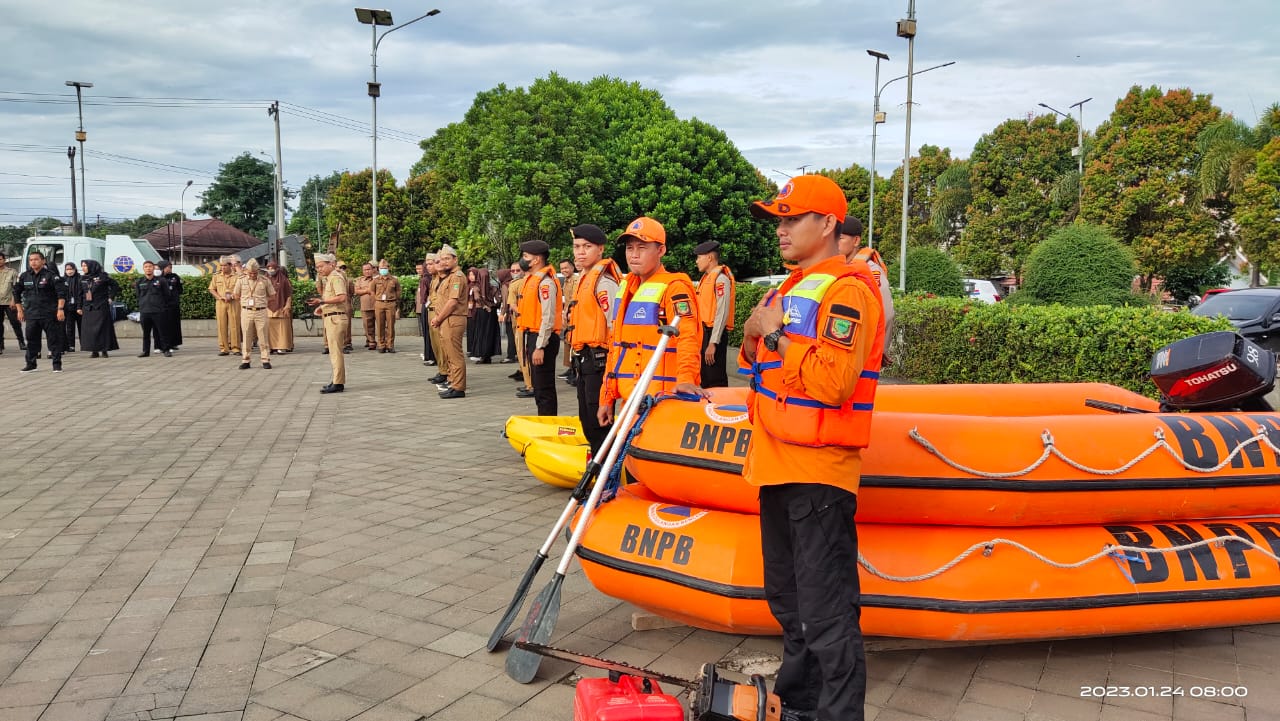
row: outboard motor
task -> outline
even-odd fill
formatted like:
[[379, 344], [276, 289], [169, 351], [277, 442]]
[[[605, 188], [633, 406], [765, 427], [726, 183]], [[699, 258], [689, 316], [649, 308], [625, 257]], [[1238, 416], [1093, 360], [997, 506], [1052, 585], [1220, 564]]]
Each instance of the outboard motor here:
[[1157, 352], [1152, 359], [1150, 376], [1161, 392], [1161, 410], [1213, 412], [1240, 411], [1274, 411], [1265, 397], [1274, 387], [1277, 371], [1275, 354], [1231, 331], [1223, 331], [1199, 335], [1169, 344]]

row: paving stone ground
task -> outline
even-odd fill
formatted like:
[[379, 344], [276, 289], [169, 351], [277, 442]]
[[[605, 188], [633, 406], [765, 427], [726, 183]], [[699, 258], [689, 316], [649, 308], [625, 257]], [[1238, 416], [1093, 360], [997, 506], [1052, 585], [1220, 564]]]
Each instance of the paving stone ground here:
[[[191, 339], [175, 358], [136, 358], [136, 342], [107, 360], [68, 354], [64, 373], [18, 374], [21, 358], [12, 344], [1, 358], [0, 491], [0, 721], [294, 721], [538, 720], [572, 718], [573, 679], [596, 672], [548, 659], [534, 684], [517, 685], [503, 674], [504, 653], [489, 654], [482, 647], [534, 551], [565, 502], [565, 492], [534, 481], [499, 433], [508, 414], [533, 411], [532, 401], [514, 399], [509, 365], [471, 366], [467, 399], [442, 402], [425, 382], [418, 337], [408, 337], [395, 356], [358, 351], [349, 357], [349, 391], [336, 397], [317, 394], [329, 371], [317, 339], [305, 338], [271, 370], [240, 370], [206, 338]], [[1273, 625], [1062, 642], [876, 651], [869, 654], [869, 720], [1280, 720], [1280, 624]], [[633, 632], [630, 606], [598, 594], [575, 568], [565, 586], [555, 643], [688, 677], [709, 659], [777, 659], [779, 641], [682, 628]], [[1080, 686], [1244, 686], [1246, 698], [1081, 698]], [[561, 386], [561, 410], [573, 413], [572, 388]]]

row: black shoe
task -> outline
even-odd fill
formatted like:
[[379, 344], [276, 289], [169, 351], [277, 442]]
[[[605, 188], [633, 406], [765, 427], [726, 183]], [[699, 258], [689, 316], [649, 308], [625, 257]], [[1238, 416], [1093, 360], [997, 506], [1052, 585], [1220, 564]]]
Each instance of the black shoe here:
[[568, 380], [570, 375], [570, 371], [566, 371], [559, 374], [558, 373], [557, 378], [564, 380]]
[[515, 392], [515, 396], [518, 398], [531, 398], [535, 396], [535, 392], [531, 390], [522, 388]]
[[447, 377], [442, 374], [438, 374], [428, 379], [428, 382], [435, 384], [446, 382]]
[[352, 347], [346, 347], [342, 350], [344, 354], [348, 354], [352, 353], [353, 349]]
[[817, 711], [799, 710], [790, 708], [784, 706], [781, 710], [780, 721], [817, 721]]
[[18, 343], [19, 349], [25, 351], [27, 348], [25, 341], [19, 339]]
[[453, 389], [450, 389], [446, 391], [442, 391], [439, 395], [440, 398], [444, 399], [465, 398], [465, 392]]
[[141, 358], [145, 358], [150, 356], [150, 353], [144, 352], [145, 353], [140, 353], [137, 357]]
[[506, 364], [517, 362], [512, 358], [503, 358], [499, 363]]
[[565, 381], [567, 385], [576, 387], [578, 384], [577, 378], [566, 378]]
[[394, 348], [389, 348], [385, 351], [388, 353], [394, 354], [396, 352]]
[[76, 349], [73, 347], [71, 347], [65, 350], [64, 349], [64, 353], [75, 353]]
[[166, 357], [172, 357], [173, 355], [172, 351], [167, 350], [163, 352], [163, 356]]
[[221, 351], [217, 354], [220, 356], [229, 356], [231, 352], [227, 351]]
[[272, 366], [270, 362], [265, 362], [265, 360], [262, 364], [262, 368], [265, 369], [272, 369]]
[[36, 371], [37, 367], [35, 363], [27, 363], [20, 371], [20, 373], [27, 373]]
[[323, 394], [340, 393], [344, 391], [344, 384], [333, 384], [331, 383], [321, 388], [319, 393]]
[[476, 363], [479, 364], [491, 364], [491, 359], [487, 358], [483, 358]]
[[92, 352], [90, 357], [93, 358], [98, 358], [99, 356], [99, 352], [95, 351], [93, 352]]
[[523, 382], [523, 373], [519, 370], [508, 375], [508, 379], [509, 378], [513, 380]]
[[239, 366], [239, 369], [243, 370], [245, 369], [249, 369], [251, 366], [249, 362], [245, 361], [246, 362], [242, 362]]
[[55, 363], [52, 367], [52, 373], [61, 373], [63, 372], [62, 368], [61, 363]]
[[102, 353], [102, 357], [104, 358], [108, 358], [109, 356], [108, 352], [107, 351], [103, 351]]
[[383, 348], [378, 351], [381, 353], [387, 353], [389, 349]]
[[328, 348], [327, 347], [323, 349], [322, 353], [325, 354], [329, 354], [330, 352]]

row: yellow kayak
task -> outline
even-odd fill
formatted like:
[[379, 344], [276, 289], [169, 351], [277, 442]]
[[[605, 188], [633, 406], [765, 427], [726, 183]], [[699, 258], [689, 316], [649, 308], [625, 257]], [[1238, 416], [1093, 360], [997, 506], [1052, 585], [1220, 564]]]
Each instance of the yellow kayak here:
[[579, 436], [560, 436], [550, 435], [530, 439], [524, 453], [524, 460], [531, 474], [539, 480], [550, 485], [565, 488], [574, 488], [585, 470], [589, 453], [589, 445]]
[[[507, 422], [503, 434], [515, 450], [523, 455], [532, 440], [545, 437], [560, 438], [572, 438], [577, 443], [583, 444], [587, 443], [577, 416], [510, 416]], [[586, 466], [584, 461], [580, 468]]]

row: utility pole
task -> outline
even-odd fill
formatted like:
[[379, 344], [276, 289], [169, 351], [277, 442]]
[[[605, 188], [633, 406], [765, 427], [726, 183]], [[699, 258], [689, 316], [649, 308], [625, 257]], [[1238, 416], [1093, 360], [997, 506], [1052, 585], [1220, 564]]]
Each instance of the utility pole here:
[[71, 222], [73, 229], [77, 224], [77, 202], [76, 198], [77, 190], [75, 164], [75, 157], [76, 151], [74, 146], [68, 146], [67, 153], [70, 164], [71, 192], [71, 210], [72, 208]]
[[284, 205], [282, 171], [282, 158], [279, 101], [274, 101], [268, 111], [269, 115], [274, 118], [275, 141], [275, 225], [276, 229], [275, 240], [277, 261], [283, 267], [287, 267], [287, 261], [285, 257], [282, 245], [279, 240], [284, 234]]
[[909, 0], [908, 17], [897, 24], [897, 36], [908, 38], [907, 92], [905, 122], [906, 127], [903, 172], [903, 199], [899, 264], [900, 268], [899, 289], [905, 292], [906, 278], [906, 264], [910, 187], [910, 164], [911, 148], [910, 137], [912, 112], [913, 60], [914, 38], [916, 34], [915, 0]]
[[80, 147], [80, 177], [82, 221], [81, 226], [81, 236], [87, 236], [87, 230], [85, 226], [88, 218], [86, 192], [86, 180], [84, 162], [85, 151], [84, 144], [87, 138], [83, 123], [82, 100], [82, 88], [93, 88], [93, 83], [81, 81], [66, 81], [65, 86], [72, 86], [76, 88], [77, 105], [79, 118], [79, 126], [75, 137]]

